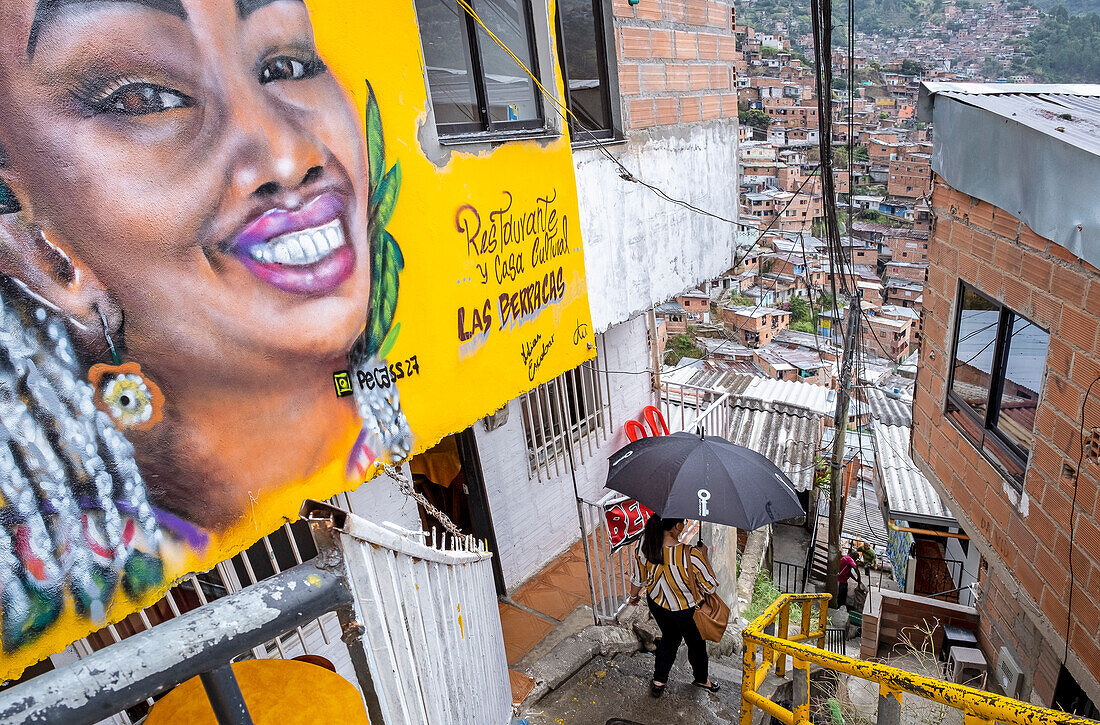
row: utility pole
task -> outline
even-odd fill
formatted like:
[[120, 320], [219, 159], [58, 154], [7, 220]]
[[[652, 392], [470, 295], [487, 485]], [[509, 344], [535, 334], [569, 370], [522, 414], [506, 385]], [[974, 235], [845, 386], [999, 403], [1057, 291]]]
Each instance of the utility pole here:
[[840, 543], [843, 522], [844, 494], [842, 482], [846, 444], [846, 432], [848, 420], [855, 352], [855, 345], [861, 313], [860, 295], [858, 291], [852, 298], [848, 311], [848, 317], [843, 339], [843, 349], [840, 379], [834, 418], [834, 438], [830, 469], [830, 496], [827, 583], [827, 591], [833, 598], [833, 603], [837, 608], [841, 604], [835, 600], [838, 595], [838, 577], [841, 554]]

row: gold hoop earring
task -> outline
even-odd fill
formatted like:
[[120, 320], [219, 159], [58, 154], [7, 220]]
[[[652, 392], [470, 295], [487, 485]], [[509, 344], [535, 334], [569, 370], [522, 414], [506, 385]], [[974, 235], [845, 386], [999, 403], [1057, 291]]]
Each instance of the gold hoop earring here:
[[94, 400], [96, 408], [108, 414], [119, 429], [145, 431], [156, 425], [162, 418], [164, 398], [158, 386], [142, 372], [140, 365], [134, 362], [123, 363], [111, 336], [106, 317], [97, 304], [96, 308], [103, 324], [104, 335], [112, 358], [112, 364], [95, 364], [89, 369], [88, 378], [95, 391]]

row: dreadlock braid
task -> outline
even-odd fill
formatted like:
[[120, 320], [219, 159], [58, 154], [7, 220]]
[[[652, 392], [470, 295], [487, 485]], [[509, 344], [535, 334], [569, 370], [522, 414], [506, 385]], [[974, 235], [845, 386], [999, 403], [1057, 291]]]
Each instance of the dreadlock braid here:
[[135, 462], [132, 445], [113, 427], [109, 418], [94, 407], [92, 387], [81, 377], [82, 366], [63, 323], [43, 305], [32, 302], [11, 279], [0, 282], [0, 530], [0, 629], [0, 647], [12, 652], [46, 631], [61, 614], [66, 596], [71, 598], [78, 615], [102, 624], [120, 583], [129, 597], [138, 599], [163, 580], [161, 547], [164, 541]]

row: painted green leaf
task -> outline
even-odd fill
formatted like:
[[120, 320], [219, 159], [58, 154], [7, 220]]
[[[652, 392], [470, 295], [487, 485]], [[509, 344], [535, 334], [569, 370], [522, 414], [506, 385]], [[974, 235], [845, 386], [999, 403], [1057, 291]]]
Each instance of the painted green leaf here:
[[369, 174], [370, 185], [372, 189], [377, 189], [381, 181], [385, 167], [385, 146], [380, 111], [372, 86], [367, 82], [368, 96], [366, 112], [366, 136], [368, 148]]
[[385, 359], [393, 348], [398, 338], [401, 327], [400, 323], [396, 323], [386, 337], [379, 352], [379, 357]]
[[372, 210], [372, 224], [374, 229], [384, 229], [388, 224], [395, 210], [401, 183], [401, 173], [400, 164], [396, 163], [383, 178], [375, 191], [371, 202]]

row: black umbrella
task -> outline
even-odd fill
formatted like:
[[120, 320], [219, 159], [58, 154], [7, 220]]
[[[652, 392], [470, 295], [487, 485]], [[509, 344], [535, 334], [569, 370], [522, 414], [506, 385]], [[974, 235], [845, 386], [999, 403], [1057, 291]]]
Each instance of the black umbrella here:
[[630, 496], [664, 518], [681, 518], [705, 521], [753, 530], [773, 522], [804, 515], [793, 485], [777, 466], [761, 454], [718, 437], [681, 432], [674, 435], [643, 438], [628, 445], [610, 457], [607, 488]]

